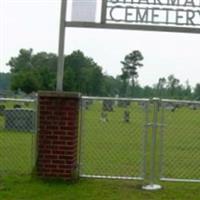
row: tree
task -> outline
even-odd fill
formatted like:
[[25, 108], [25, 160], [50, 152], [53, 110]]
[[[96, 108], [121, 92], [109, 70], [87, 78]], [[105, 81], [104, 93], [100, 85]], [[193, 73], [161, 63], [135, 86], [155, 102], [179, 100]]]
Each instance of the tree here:
[[10, 88], [10, 73], [0, 73], [0, 91], [7, 90], [11, 89]]
[[173, 98], [175, 97], [176, 91], [179, 86], [180, 80], [174, 77], [176, 76], [173, 75], [169, 75], [167, 79], [167, 86], [169, 94], [170, 97]]
[[153, 88], [149, 86], [145, 86], [143, 89], [143, 97], [148, 98], [152, 98], [154, 96], [154, 92]]
[[[57, 56], [51, 53], [41, 52], [34, 54], [32, 49], [27, 50], [25, 49], [21, 49], [17, 57], [12, 57], [8, 63], [11, 68], [11, 86], [12, 90], [16, 91], [21, 90], [27, 93], [39, 90], [55, 90], [56, 79], [57, 63]], [[91, 58], [87, 57], [79, 50], [78, 50], [67, 56], [65, 56], [64, 77], [64, 90], [71, 91], [75, 91], [80, 92], [87, 95], [94, 95], [98, 96], [103, 94], [103, 75], [101, 67]]]
[[200, 83], [197, 83], [194, 89], [194, 95], [193, 93], [194, 99], [199, 100], [200, 100]]
[[39, 83], [37, 79], [37, 75], [35, 74], [31, 71], [23, 71], [25, 72], [21, 72], [13, 74], [11, 78], [11, 89], [15, 91], [21, 90], [22, 91], [28, 94], [38, 91], [40, 87]]
[[80, 50], [76, 51], [75, 51], [71, 54], [65, 57], [65, 63], [64, 88], [65, 90], [72, 91], [72, 88], [74, 91], [78, 91], [86, 95], [94, 95], [98, 96], [102, 95], [103, 83], [103, 78], [104, 76], [102, 72], [102, 68], [96, 63], [95, 63], [93, 59], [85, 56]]
[[115, 96], [120, 94], [121, 80], [122, 79], [117, 78], [119, 77], [115, 78], [113, 77], [108, 75], [104, 75], [103, 80], [103, 84], [102, 95], [105, 96]]
[[129, 84], [128, 81], [129, 83], [128, 78], [128, 74], [122, 67], [122, 75], [121, 73], [120, 77], [122, 81], [122, 85], [120, 91], [120, 93], [123, 95], [121, 96], [126, 96], [127, 94], [127, 92]]
[[161, 79], [160, 77], [157, 84], [156, 85], [156, 89], [155, 87], [156, 91], [156, 96], [160, 97], [161, 98], [164, 96], [165, 92], [166, 83], [168, 82], [166, 80], [163, 76]]
[[32, 49], [26, 50], [27, 49], [22, 49], [19, 51], [19, 55], [16, 57], [11, 57], [10, 61], [6, 64], [9, 65], [11, 68], [11, 73], [15, 73], [20, 72], [27, 69], [31, 69], [32, 65], [31, 63], [33, 51]]
[[133, 50], [130, 54], [126, 55], [123, 61], [121, 61], [122, 66], [123, 65], [121, 78], [124, 84], [125, 88], [125, 95], [126, 95], [128, 91], [127, 92], [128, 84], [130, 84], [131, 85], [132, 91], [134, 90], [136, 78], [138, 78], [138, 73], [137, 71], [138, 67], [142, 67], [144, 65], [139, 62], [143, 60], [143, 57], [140, 51], [136, 50], [134, 52]]
[[192, 90], [188, 80], [185, 82], [185, 86], [183, 88], [183, 98], [186, 99], [191, 99], [192, 95]]
[[34, 92], [40, 89], [41, 90], [51, 90], [55, 89], [56, 75], [56, 70], [57, 56], [54, 54], [49, 54], [45, 52], [41, 52], [37, 54], [34, 55], [32, 49], [27, 50], [25, 49], [21, 49], [18, 56], [16, 57], [12, 57], [8, 63], [8, 64], [11, 68], [11, 89], [15, 91], [21, 90], [25, 92], [25, 93], [29, 93]]

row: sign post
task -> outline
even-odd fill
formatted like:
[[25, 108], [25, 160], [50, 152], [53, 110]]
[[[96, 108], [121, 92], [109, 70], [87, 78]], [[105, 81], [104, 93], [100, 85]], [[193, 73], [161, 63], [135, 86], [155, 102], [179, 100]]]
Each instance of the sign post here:
[[57, 81], [56, 90], [59, 91], [63, 91], [63, 86], [64, 68], [64, 52], [65, 34], [65, 28], [66, 8], [67, 0], [62, 0], [61, 7], [60, 24], [59, 40], [58, 55], [57, 73]]

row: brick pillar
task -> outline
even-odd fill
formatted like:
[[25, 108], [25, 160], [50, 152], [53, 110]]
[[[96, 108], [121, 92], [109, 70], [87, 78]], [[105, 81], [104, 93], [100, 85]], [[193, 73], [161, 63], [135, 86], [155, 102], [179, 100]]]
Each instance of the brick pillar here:
[[75, 178], [77, 173], [77, 160], [78, 138], [79, 115], [79, 111], [80, 93], [54, 92], [39, 92], [38, 99], [38, 138], [38, 142], [37, 173], [40, 177], [45, 178], [57, 178], [65, 180], [71, 180]]

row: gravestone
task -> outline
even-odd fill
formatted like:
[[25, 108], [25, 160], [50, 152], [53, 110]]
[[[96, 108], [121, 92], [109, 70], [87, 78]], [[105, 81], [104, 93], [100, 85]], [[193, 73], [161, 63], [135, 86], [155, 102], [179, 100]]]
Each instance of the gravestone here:
[[128, 108], [126, 107], [130, 106], [130, 103], [132, 102], [125, 100], [121, 101], [118, 101], [118, 107]]
[[15, 108], [21, 108], [21, 105], [20, 104], [16, 104], [12, 107]]
[[146, 102], [138, 102], [138, 106], [142, 108], [140, 109], [145, 109], [146, 106]]
[[123, 120], [124, 122], [129, 123], [130, 121], [130, 112], [127, 110], [124, 111]]
[[24, 106], [26, 107], [29, 107], [29, 102], [24, 102]]
[[0, 105], [0, 116], [4, 115], [3, 114], [3, 112], [5, 109], [6, 108], [5, 105]]
[[171, 112], [175, 112], [175, 110], [179, 107], [173, 104], [165, 104], [164, 107], [165, 109], [171, 111]]
[[108, 122], [108, 116], [106, 111], [102, 110], [101, 113], [101, 121], [106, 122]]
[[29, 109], [23, 109], [19, 108], [21, 109], [7, 109], [2, 112], [5, 119], [5, 130], [14, 131], [26, 131], [30, 132], [34, 131], [35, 127], [35, 113], [33, 110]]
[[94, 104], [93, 103], [93, 101], [91, 100], [84, 100], [82, 104], [83, 108], [86, 110], [88, 110], [90, 105]]
[[6, 108], [5, 105], [0, 105], [0, 111], [4, 110]]
[[188, 104], [187, 107], [193, 110], [195, 110], [200, 109], [200, 105], [196, 104]]
[[103, 103], [103, 111], [105, 111], [112, 112], [113, 110], [114, 101], [110, 100], [104, 100]]

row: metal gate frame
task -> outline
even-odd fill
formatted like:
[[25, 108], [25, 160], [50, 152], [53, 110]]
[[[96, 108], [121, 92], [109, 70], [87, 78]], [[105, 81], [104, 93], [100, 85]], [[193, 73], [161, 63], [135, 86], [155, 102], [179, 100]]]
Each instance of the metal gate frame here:
[[[112, 179], [131, 180], [144, 180], [145, 174], [146, 164], [144, 160], [145, 156], [144, 151], [145, 153], [146, 148], [144, 144], [144, 140], [146, 133], [147, 135], [148, 123], [148, 117], [146, 113], [145, 115], [145, 121], [143, 131], [142, 143], [141, 152], [143, 156], [141, 170], [141, 176], [111, 176], [95, 175], [81, 174], [80, 171], [80, 162], [79, 165], [79, 177], [86, 178], [108, 179]], [[149, 99], [144, 99], [146, 98], [141, 99], [137, 98], [124, 98], [106, 97], [98, 97], [82, 96], [81, 106], [80, 111], [81, 109], [80, 116], [80, 134], [79, 153], [79, 162], [81, 159], [81, 155], [83, 154], [82, 150], [82, 146], [83, 140], [82, 142], [83, 134], [81, 133], [85, 132], [83, 130], [83, 101], [86, 100], [102, 100], [121, 101], [141, 102], [145, 103], [145, 112], [148, 113], [148, 109], [150, 101]]]

